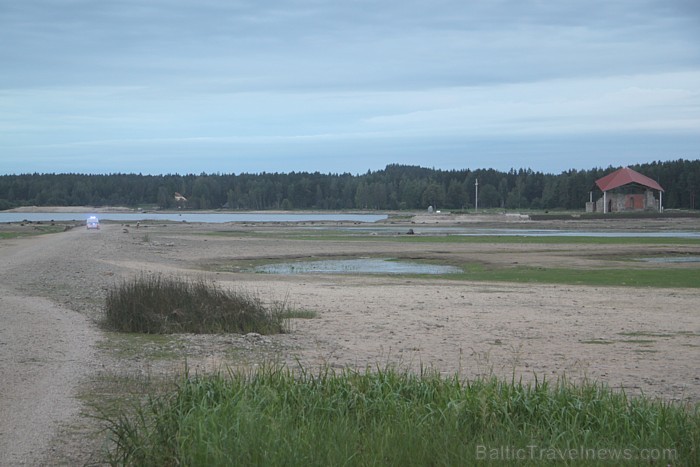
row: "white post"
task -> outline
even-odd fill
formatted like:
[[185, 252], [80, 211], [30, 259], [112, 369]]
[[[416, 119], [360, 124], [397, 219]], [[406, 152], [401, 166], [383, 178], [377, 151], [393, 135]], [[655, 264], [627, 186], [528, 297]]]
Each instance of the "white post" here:
[[606, 191], [603, 191], [603, 204], [604, 210], [603, 208], [603, 213], [607, 213], [607, 206]]
[[659, 201], [659, 212], [663, 212], [663, 203], [662, 205], [663, 192], [661, 191], [659, 191], [659, 196], [660, 194]]
[[478, 179], [476, 179], [475, 184], [475, 213], [478, 212]]

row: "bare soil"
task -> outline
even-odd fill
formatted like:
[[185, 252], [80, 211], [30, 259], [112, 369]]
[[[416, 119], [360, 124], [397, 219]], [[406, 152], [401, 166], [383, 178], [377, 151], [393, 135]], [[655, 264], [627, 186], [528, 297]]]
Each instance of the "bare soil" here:
[[[400, 235], [435, 224], [443, 226], [471, 223], [475, 226], [578, 229], [675, 230], [700, 230], [699, 219], [677, 219], [664, 224], [654, 220], [536, 223], [519, 218], [498, 216], [417, 216], [412, 219], [386, 222], [389, 232], [355, 241], [337, 240], [311, 241], [294, 237], [300, 231], [320, 224], [143, 224], [139, 226], [103, 223], [101, 231], [87, 231], [82, 225], [62, 233], [0, 241], [0, 465], [92, 464], [102, 462], [105, 435], [85, 404], [101, 399], [106, 383], [124, 378], [139, 378], [218, 370], [226, 367], [249, 368], [271, 360], [313, 369], [327, 364], [334, 368], [397, 365], [415, 370], [431, 368], [450, 376], [457, 372], [466, 378], [490, 376], [531, 380], [535, 377], [595, 380], [634, 395], [640, 394], [692, 405], [700, 401], [700, 307], [700, 289], [673, 289], [509, 284], [363, 275], [263, 275], [246, 271], [222, 273], [222, 265], [305, 258], [378, 256], [459, 262], [470, 261], [505, 265], [516, 263], [542, 266], [610, 267], [630, 255], [677, 253], [700, 255], [697, 245], [571, 245], [456, 243], [402, 243], [385, 241], [380, 235]], [[106, 291], [123, 280], [147, 272], [211, 278], [222, 285], [254, 293], [269, 301], [285, 301], [291, 308], [316, 311], [316, 318], [293, 320], [291, 332], [279, 336], [185, 335], [158, 337], [120, 335], [102, 330], [98, 324]], [[645, 267], [699, 267], [691, 264], [682, 266], [650, 265]], [[218, 229], [226, 236], [205, 235]], [[119, 386], [107, 391], [119, 395]], [[7, 225], [0, 230], [21, 228]]]

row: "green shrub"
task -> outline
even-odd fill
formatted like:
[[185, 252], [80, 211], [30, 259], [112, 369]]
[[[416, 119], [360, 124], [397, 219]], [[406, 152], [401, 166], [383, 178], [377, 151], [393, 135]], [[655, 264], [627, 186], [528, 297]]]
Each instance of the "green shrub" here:
[[284, 304], [275, 304], [266, 307], [258, 297], [244, 292], [235, 292], [223, 289], [212, 282], [204, 279], [190, 280], [182, 278], [143, 274], [133, 280], [125, 282], [109, 291], [106, 299], [104, 324], [111, 329], [123, 332], [135, 332], [152, 334], [181, 333], [241, 333], [256, 332], [262, 334], [284, 333], [285, 309]]

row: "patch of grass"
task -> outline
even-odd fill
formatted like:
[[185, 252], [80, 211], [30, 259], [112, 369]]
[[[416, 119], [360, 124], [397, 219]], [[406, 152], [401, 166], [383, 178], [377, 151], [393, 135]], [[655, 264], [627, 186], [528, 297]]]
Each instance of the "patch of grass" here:
[[597, 338], [579, 341], [580, 343], [589, 344], [613, 344], [617, 343], [640, 344], [644, 346], [650, 346], [658, 341], [654, 339], [644, 339], [639, 337], [671, 338], [671, 337], [688, 335], [687, 333], [681, 332], [673, 334], [643, 331], [636, 331], [632, 332], [621, 332], [616, 334], [625, 338], [634, 337], [633, 339], [620, 339], [612, 340]]
[[19, 237], [27, 235], [21, 232], [0, 232], [0, 240], [16, 238]]
[[617, 334], [619, 335], [629, 337], [674, 337], [673, 334], [644, 331], [636, 331], [632, 332], [621, 332]]
[[485, 460], [499, 463], [510, 460], [503, 457], [503, 448], [534, 454], [518, 458], [518, 465], [567, 464], [585, 463], [585, 459], [569, 457], [571, 451], [604, 449], [609, 455], [626, 453], [629, 457], [606, 458], [614, 464], [639, 465], [646, 449], [657, 449], [662, 464], [696, 465], [700, 464], [700, 410], [644, 398], [629, 398], [604, 386], [587, 383], [573, 385], [562, 379], [554, 384], [544, 380], [530, 385], [487, 378], [466, 382], [456, 377], [448, 378], [426, 371], [419, 375], [392, 369], [360, 372], [346, 370], [338, 373], [326, 368], [313, 375], [303, 370], [295, 373], [284, 367], [267, 365], [254, 372], [186, 378], [171, 395], [151, 398], [131, 416], [118, 416], [105, 419], [115, 442], [109, 461], [117, 465], [280, 465], [293, 466], [360, 465], [469, 465]]
[[626, 340], [620, 341], [624, 343], [628, 343], [639, 344], [648, 345], [656, 343], [656, 341], [655, 340], [645, 339], [628, 339]]
[[[477, 263], [461, 264], [457, 262], [444, 260], [443, 261], [411, 258], [411, 262], [421, 262], [427, 264], [448, 264], [462, 268], [463, 273], [437, 274], [403, 274], [402, 277], [412, 277], [424, 279], [442, 279], [472, 281], [559, 284], [598, 286], [618, 286], [672, 288], [700, 288], [700, 268], [661, 268], [657, 269], [647, 268], [602, 268], [598, 269], [568, 268], [549, 268], [529, 266], [497, 266]], [[207, 265], [205, 269], [224, 272], [249, 272], [259, 266], [279, 262], [279, 259], [257, 259], [253, 260], [232, 260], [226, 263]], [[284, 262], [307, 261], [308, 258], [291, 259], [286, 258]], [[324, 261], [335, 257], [323, 257]], [[397, 261], [406, 261], [405, 257]]]
[[366, 232], [352, 233], [346, 231], [330, 230], [306, 230], [302, 229], [279, 231], [221, 231], [209, 232], [203, 235], [248, 238], [279, 238], [312, 241], [355, 241], [386, 242], [425, 243], [479, 243], [502, 244], [615, 244], [674, 245], [700, 245], [700, 238], [652, 237], [641, 236], [637, 237], [602, 237], [561, 235], [539, 236], [519, 235], [515, 233], [508, 235], [469, 235], [447, 234], [442, 235], [426, 234], [421, 234], [419, 225], [412, 228], [419, 231], [414, 235], [407, 235], [402, 227], [397, 227], [397, 231], [385, 231], [379, 232], [375, 235], [370, 235]]
[[396, 237], [383, 237], [379, 236], [371, 238], [391, 239], [398, 241], [410, 243], [482, 243], [505, 244], [623, 244], [641, 244], [648, 245], [667, 244], [696, 245], [700, 244], [700, 239], [694, 238], [635, 237], [603, 237], [581, 236], [520, 236], [516, 234], [499, 236], [485, 235], [473, 236], [451, 235], [440, 236], [426, 235], [403, 235]]
[[574, 285], [605, 286], [655, 287], [666, 288], [672, 287], [687, 288], [700, 288], [700, 268], [694, 269], [689, 268], [675, 269], [671, 268], [657, 269], [619, 269], [615, 268], [597, 269], [576, 269], [529, 267], [525, 266], [511, 267], [489, 267], [479, 264], [464, 265], [464, 274], [454, 274], [439, 276], [445, 279], [529, 283], [567, 284]]
[[4, 228], [0, 225], [0, 240], [48, 234], [63, 232], [73, 227], [71, 226], [62, 224], [32, 225], [31, 227], [15, 228]]
[[316, 311], [303, 309], [290, 309], [282, 313], [282, 317], [286, 319], [313, 319], [318, 317], [318, 313]]
[[[257, 235], [272, 238], [279, 238], [314, 241], [358, 241], [381, 242], [424, 243], [449, 244], [457, 243], [476, 244], [488, 243], [493, 244], [602, 244], [625, 245], [633, 244], [656, 245], [700, 245], [700, 239], [696, 238], [636, 237], [603, 237], [581, 236], [551, 236], [499, 235], [430, 235], [424, 234], [406, 235], [402, 232], [385, 232], [375, 235], [368, 235], [364, 232], [360, 234], [352, 234], [330, 231], [299, 231], [292, 233], [285, 232], [284, 234], [273, 232], [260, 233]], [[216, 235], [228, 235], [224, 232], [217, 232]], [[242, 236], [238, 233], [231, 233], [235, 236]]]
[[114, 331], [154, 334], [183, 333], [221, 333], [226, 332], [241, 333], [256, 332], [262, 334], [284, 333], [284, 313], [287, 307], [283, 304], [275, 304], [266, 307], [259, 297], [247, 293], [229, 291], [203, 279], [193, 280], [182, 278], [143, 274], [133, 280], [125, 282], [109, 291], [106, 299], [104, 325]]
[[97, 346], [99, 349], [110, 352], [119, 358], [132, 358], [136, 357], [154, 360], [166, 360], [177, 359], [180, 355], [180, 350], [185, 346], [179, 340], [177, 336], [172, 335], [132, 333], [121, 333], [108, 333], [105, 339], [99, 342]]

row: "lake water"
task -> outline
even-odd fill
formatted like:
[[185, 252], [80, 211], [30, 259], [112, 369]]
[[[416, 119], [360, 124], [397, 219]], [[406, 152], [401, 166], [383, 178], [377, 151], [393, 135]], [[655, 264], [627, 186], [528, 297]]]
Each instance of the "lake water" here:
[[29, 221], [33, 222], [64, 221], [84, 221], [93, 214], [101, 220], [132, 222], [151, 220], [156, 221], [192, 222], [205, 223], [250, 222], [337, 222], [344, 221], [369, 223], [387, 219], [387, 215], [381, 214], [333, 213], [192, 213], [188, 212], [182, 213], [153, 213], [149, 212], [131, 213], [106, 212], [102, 213], [33, 213], [11, 212], [0, 212], [0, 223]]

